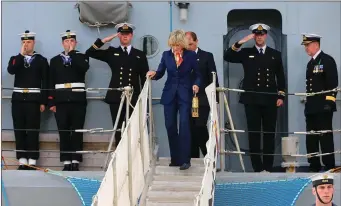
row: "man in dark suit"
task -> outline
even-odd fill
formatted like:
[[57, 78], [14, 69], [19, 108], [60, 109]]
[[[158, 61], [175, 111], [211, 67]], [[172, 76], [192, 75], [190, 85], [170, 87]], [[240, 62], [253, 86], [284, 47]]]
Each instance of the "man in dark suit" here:
[[[305, 47], [305, 51], [313, 58], [307, 63], [306, 78], [306, 92], [311, 93], [332, 90], [338, 87], [338, 75], [336, 62], [333, 57], [320, 50], [320, 42], [321, 36], [314, 34], [304, 34], [302, 43]], [[330, 92], [312, 96], [308, 96], [305, 107], [306, 125], [306, 131], [332, 130], [332, 122], [333, 114], [336, 110], [336, 104], [335, 104], [337, 92]], [[334, 152], [334, 147], [333, 132], [317, 135], [307, 135], [306, 142], [307, 153], [319, 152], [319, 142], [320, 144], [322, 153], [330, 153]], [[322, 158], [326, 171], [335, 167], [335, 155], [333, 154], [322, 156]], [[313, 157], [308, 159], [310, 166], [310, 171], [317, 172], [321, 170], [320, 157]]]
[[[277, 115], [277, 108], [283, 105], [283, 101], [285, 96], [285, 82], [284, 71], [280, 52], [266, 45], [267, 32], [271, 28], [267, 25], [259, 23], [249, 27], [252, 33], [234, 44], [224, 52], [224, 60], [233, 63], [242, 63], [244, 70], [243, 90], [248, 91], [241, 94], [240, 103], [244, 104], [247, 121], [247, 125], [249, 133], [249, 145], [251, 153], [261, 153], [260, 144], [260, 132], [262, 127], [264, 132], [263, 139], [263, 154], [273, 154], [275, 149], [275, 135]], [[251, 155], [252, 166], [255, 172], [266, 171], [271, 171], [273, 164], [274, 155], [265, 155], [262, 162], [261, 155]], [[251, 48], [240, 48], [243, 44], [251, 39], [255, 39], [255, 46]], [[276, 93], [274, 94], [265, 94], [260, 92]]]
[[[91, 47], [85, 52], [88, 56], [98, 60], [106, 62], [110, 66], [112, 73], [112, 77], [108, 88], [122, 88], [128, 86], [133, 87], [133, 94], [131, 100], [131, 104], [135, 106], [139, 95], [146, 80], [146, 75], [149, 70], [148, 61], [144, 52], [135, 48], [130, 44], [133, 37], [133, 31], [136, 27], [131, 24], [127, 23], [121, 23], [116, 25], [117, 33], [102, 39], [97, 39]], [[116, 117], [118, 114], [119, 106], [121, 99], [122, 91], [110, 90], [106, 93], [105, 102], [109, 103], [113, 126], [115, 123]], [[100, 49], [105, 43], [109, 42], [116, 37], [117, 35], [120, 40], [120, 46], [116, 48], [111, 46], [105, 50]], [[118, 127], [120, 128], [125, 118], [126, 109], [124, 103], [119, 120]], [[115, 137], [115, 145], [117, 146], [121, 138], [121, 132], [116, 132]], [[129, 110], [130, 116], [132, 112], [132, 107]]]
[[[217, 73], [214, 58], [212, 53], [204, 51], [198, 47], [198, 39], [196, 33], [189, 31], [186, 34], [189, 46], [189, 49], [196, 52], [197, 56], [198, 67], [201, 74], [201, 88], [197, 94], [199, 101], [199, 117], [192, 117], [191, 120], [191, 158], [200, 158], [200, 149], [204, 157], [207, 153], [206, 142], [208, 141], [209, 135], [207, 127], [207, 123], [210, 109], [207, 96], [205, 92], [205, 88], [212, 83], [213, 79], [212, 72]], [[217, 88], [218, 86], [218, 77], [217, 80]]]
[[27, 167], [26, 165], [36, 166], [36, 162], [39, 157], [39, 152], [35, 152], [39, 149], [39, 133], [41, 116], [41, 112], [43, 112], [47, 103], [48, 74], [49, 65], [47, 59], [40, 54], [34, 51], [35, 41], [35, 33], [27, 30], [21, 34], [21, 49], [20, 53], [10, 58], [7, 69], [9, 74], [14, 75], [14, 88], [12, 96], [12, 113], [14, 132], [17, 150], [30, 150], [33, 152], [17, 152], [16, 156], [20, 164], [17, 170], [34, 170], [34, 167]]
[[[68, 152], [83, 151], [83, 133], [73, 131], [69, 132], [64, 130], [70, 130], [83, 129], [85, 123], [87, 103], [85, 88], [85, 77], [89, 67], [89, 58], [85, 55], [77, 50], [76, 49], [77, 44], [76, 33], [69, 30], [61, 34], [61, 38], [64, 51], [52, 58], [50, 62], [50, 86], [49, 105], [50, 111], [54, 112], [59, 131], [60, 143], [60, 152]], [[79, 171], [79, 163], [82, 162], [82, 155], [73, 153], [60, 153], [60, 161], [64, 163], [64, 167], [63, 171]]]

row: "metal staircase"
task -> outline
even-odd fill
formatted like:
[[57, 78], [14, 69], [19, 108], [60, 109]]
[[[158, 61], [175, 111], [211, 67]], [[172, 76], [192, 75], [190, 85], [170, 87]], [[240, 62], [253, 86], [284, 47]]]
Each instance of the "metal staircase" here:
[[170, 158], [159, 158], [156, 164], [154, 174], [151, 181], [146, 197], [146, 206], [193, 206], [196, 195], [198, 195], [200, 191], [203, 177], [205, 170], [204, 160], [200, 158], [191, 159], [191, 167], [187, 170], [179, 170], [179, 167], [169, 167]]

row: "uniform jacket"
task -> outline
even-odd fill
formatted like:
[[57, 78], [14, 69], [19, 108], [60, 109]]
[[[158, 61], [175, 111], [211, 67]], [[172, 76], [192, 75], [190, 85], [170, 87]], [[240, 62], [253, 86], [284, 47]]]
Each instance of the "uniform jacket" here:
[[[197, 85], [201, 90], [201, 75], [198, 66], [196, 53], [188, 50], [184, 50], [183, 55], [183, 62], [177, 68], [174, 56], [172, 50], [168, 50], [163, 52], [162, 56], [161, 61], [154, 77], [155, 80], [162, 78], [167, 70], [167, 77], [161, 98], [161, 104], [170, 104], [178, 94], [178, 101], [186, 103], [190, 103], [192, 101], [193, 93], [192, 86]], [[193, 83], [192, 81], [192, 71], [196, 77]]]
[[[47, 104], [48, 73], [49, 67], [47, 59], [40, 54], [34, 52], [31, 58], [31, 62], [25, 61], [25, 57], [23, 55], [19, 54], [10, 58], [7, 69], [9, 74], [14, 75], [14, 87], [22, 90], [25, 92], [13, 92], [12, 97], [12, 101], [29, 102], [36, 102], [42, 104]], [[34, 93], [28, 92], [30, 88], [43, 89], [38, 93]]]
[[[321, 51], [319, 55], [318, 55], [314, 61], [313, 57], [307, 64], [306, 77], [306, 92], [309, 93], [319, 92], [334, 89], [338, 87], [338, 77], [337, 66], [333, 57]], [[336, 100], [337, 92], [328, 92], [330, 93], [319, 94], [312, 96], [308, 96], [305, 107], [305, 114], [318, 113], [328, 111], [336, 112], [336, 106], [335, 102]]]
[[[112, 72], [112, 76], [111, 80], [109, 84], [109, 88], [119, 88], [127, 86], [131, 86], [133, 89], [132, 103], [135, 104], [146, 80], [146, 75], [149, 70], [148, 62], [146, 56], [144, 52], [133, 47], [127, 57], [121, 47], [116, 48], [111, 46], [105, 50], [98, 49], [105, 44], [98, 38], [95, 43], [85, 52], [90, 57], [102, 61], [106, 62], [110, 67]], [[105, 100], [108, 104], [120, 103], [122, 91], [111, 90], [107, 92]]]
[[72, 91], [72, 89], [85, 89], [85, 87], [77, 87], [62, 89], [55, 89], [57, 84], [62, 84], [66, 85], [69, 83], [85, 83], [85, 75], [89, 68], [89, 58], [85, 55], [76, 50], [74, 50], [68, 53], [70, 59], [70, 63], [64, 62], [63, 57], [64, 52], [53, 57], [50, 61], [50, 75], [49, 88], [51, 89], [48, 97], [49, 101], [49, 107], [54, 106], [59, 103], [76, 102], [81, 102], [86, 103], [86, 92], [76, 91]]
[[[201, 76], [201, 85], [199, 91], [197, 95], [199, 100], [199, 105], [202, 106], [209, 106], [208, 99], [205, 90], [205, 88], [213, 82], [213, 79], [212, 72], [216, 72], [216, 86], [219, 87], [217, 74], [216, 67], [213, 55], [212, 53], [202, 50], [198, 47], [197, 58], [198, 66]], [[192, 72], [192, 81], [194, 82], [196, 78], [196, 74]], [[219, 96], [217, 94], [217, 102]], [[200, 108], [199, 111], [200, 113]]]
[[242, 89], [246, 91], [267, 92], [271, 93], [275, 93], [274, 95], [266, 94], [242, 92], [240, 99], [240, 102], [244, 104], [274, 105], [276, 105], [277, 99], [284, 99], [285, 91], [285, 79], [283, 66], [280, 52], [267, 46], [264, 54], [260, 54], [256, 47], [248, 48], [242, 48], [239, 52], [238, 50], [240, 46], [237, 41], [232, 47], [227, 49], [224, 53], [224, 60], [228, 62], [235, 63], [240, 63], [243, 65], [244, 73], [244, 77]]

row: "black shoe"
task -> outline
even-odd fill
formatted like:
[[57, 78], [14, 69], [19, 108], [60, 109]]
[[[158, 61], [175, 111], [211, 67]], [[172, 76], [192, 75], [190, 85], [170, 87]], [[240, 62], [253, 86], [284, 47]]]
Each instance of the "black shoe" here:
[[189, 163], [185, 163], [180, 166], [180, 170], [186, 170], [190, 168], [191, 166], [191, 164]]
[[28, 170], [27, 166], [25, 165], [18, 165], [20, 166], [16, 169], [19, 170]]
[[64, 164], [64, 167], [62, 171], [72, 171], [72, 169], [71, 164]]
[[72, 163], [72, 171], [79, 171], [79, 163]]

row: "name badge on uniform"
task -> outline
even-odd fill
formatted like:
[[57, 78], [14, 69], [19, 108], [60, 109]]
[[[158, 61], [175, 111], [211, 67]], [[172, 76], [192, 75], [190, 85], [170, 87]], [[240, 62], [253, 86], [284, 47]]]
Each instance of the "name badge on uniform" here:
[[249, 56], [249, 58], [254, 58], [254, 56]]
[[119, 54], [118, 53], [114, 53], [115, 56], [119, 56]]

